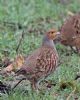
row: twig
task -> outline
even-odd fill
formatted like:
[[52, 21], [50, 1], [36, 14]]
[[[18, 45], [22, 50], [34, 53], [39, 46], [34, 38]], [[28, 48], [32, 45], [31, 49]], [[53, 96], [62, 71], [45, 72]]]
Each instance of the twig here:
[[20, 37], [19, 44], [17, 45], [16, 52], [18, 53], [20, 46], [24, 37], [24, 29], [21, 35], [21, 39]]
[[69, 95], [66, 100], [72, 100], [70, 99], [71, 97], [72, 96], [73, 96], [76, 89], [76, 86], [71, 93]]
[[26, 78], [22, 78], [19, 82], [15, 84], [13, 88], [10, 90], [14, 90], [19, 84], [20, 83], [24, 80], [26, 80]]

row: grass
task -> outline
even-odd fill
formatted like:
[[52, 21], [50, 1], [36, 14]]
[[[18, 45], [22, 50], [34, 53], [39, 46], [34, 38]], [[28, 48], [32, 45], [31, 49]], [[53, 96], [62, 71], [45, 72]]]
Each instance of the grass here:
[[[49, 29], [53, 27], [58, 28], [56, 29], [60, 28], [63, 22], [68, 15], [68, 11], [72, 11], [74, 13], [80, 11], [80, 5], [79, 0], [71, 0], [71, 3], [67, 4], [64, 5], [58, 2], [60, 0], [19, 0], [13, 1], [15, 0], [10, 0], [4, 1], [6, 0], [1, 0], [0, 3], [0, 46], [0, 59], [2, 60], [6, 55], [7, 52], [7, 56], [12, 59], [13, 58], [17, 55], [16, 50], [17, 45], [19, 41], [19, 40], [24, 27], [25, 33], [25, 37], [23, 40], [21, 45], [20, 46], [19, 53], [25, 55], [29, 54], [30, 53], [40, 46], [43, 35], [44, 32]], [[23, 84], [22, 88], [18, 87], [13, 91], [10, 95], [4, 94], [0, 97], [0, 100], [43, 100], [66, 100], [66, 99], [68, 96], [74, 89], [76, 87], [75, 95], [74, 95], [69, 99], [71, 100], [75, 100], [74, 98], [76, 97], [80, 100], [80, 81], [75, 81], [74, 79], [76, 76], [77, 72], [79, 72], [80, 70], [80, 56], [74, 53], [71, 55], [67, 49], [68, 48], [61, 45], [62, 44], [57, 44], [56, 47], [58, 51], [60, 58], [61, 62], [62, 60], [63, 62], [52, 75], [51, 75], [45, 80], [51, 80], [53, 83], [56, 82], [56, 85], [51, 88], [50, 90], [46, 89], [42, 89], [39, 94], [32, 92], [30, 88], [26, 86], [25, 89]], [[18, 24], [15, 23], [20, 23], [22, 27], [23, 28], [19, 28]], [[66, 87], [67, 88], [63, 88], [63, 84], [67, 84]], [[9, 23], [14, 23], [17, 25], [11, 24]], [[3, 23], [4, 21], [8, 23]]]

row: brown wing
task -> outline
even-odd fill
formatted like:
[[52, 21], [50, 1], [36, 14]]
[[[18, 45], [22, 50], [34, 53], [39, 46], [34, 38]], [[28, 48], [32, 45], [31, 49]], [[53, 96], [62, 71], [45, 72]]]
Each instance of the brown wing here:
[[58, 62], [58, 57], [55, 51], [56, 50], [54, 50], [51, 48], [46, 47], [45, 49], [45, 47], [41, 49], [44, 49], [42, 50], [43, 52], [42, 51], [39, 57], [36, 62], [36, 69], [38, 69], [38, 71], [41, 71], [45, 73], [46, 74], [48, 74], [52, 72], [56, 67], [58, 63], [57, 60]]

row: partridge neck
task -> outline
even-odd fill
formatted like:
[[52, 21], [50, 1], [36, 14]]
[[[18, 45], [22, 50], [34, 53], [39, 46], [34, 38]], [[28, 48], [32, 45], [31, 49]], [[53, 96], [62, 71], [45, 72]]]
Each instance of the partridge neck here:
[[44, 36], [42, 44], [42, 46], [48, 46], [52, 48], [56, 48], [55, 47], [53, 40], [48, 38], [47, 36]]

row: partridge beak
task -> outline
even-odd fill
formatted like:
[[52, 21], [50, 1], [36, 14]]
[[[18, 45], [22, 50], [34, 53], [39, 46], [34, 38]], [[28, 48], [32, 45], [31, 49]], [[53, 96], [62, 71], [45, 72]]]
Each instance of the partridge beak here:
[[56, 40], [57, 38], [60, 42], [61, 38], [61, 33], [60, 32], [56, 32], [55, 36], [56, 34]]
[[56, 32], [56, 35], [60, 35], [60, 32]]

